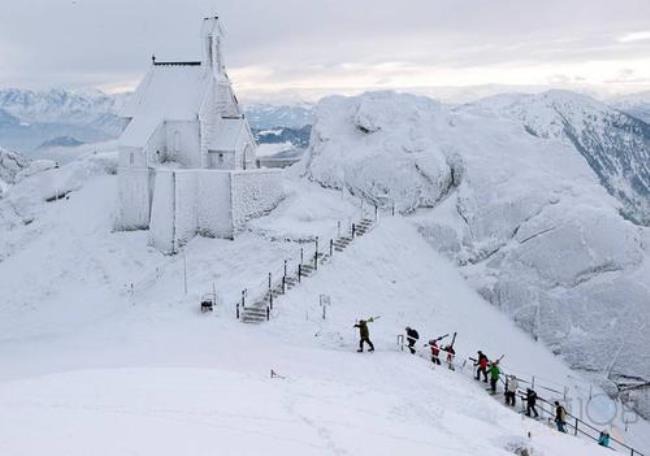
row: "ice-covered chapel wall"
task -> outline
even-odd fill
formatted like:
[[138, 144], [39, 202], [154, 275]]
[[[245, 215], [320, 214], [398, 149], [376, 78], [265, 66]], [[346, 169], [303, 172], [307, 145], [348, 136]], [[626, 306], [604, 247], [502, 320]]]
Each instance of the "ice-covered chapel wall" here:
[[196, 170], [198, 187], [197, 198], [197, 208], [198, 216], [197, 225], [199, 234], [209, 237], [214, 237], [231, 239], [234, 235], [234, 229], [232, 215], [231, 173], [227, 171], [207, 170]]
[[160, 169], [156, 172], [154, 188], [155, 188], [152, 204], [150, 228], [149, 230], [150, 244], [159, 250], [164, 253], [173, 253], [175, 249], [174, 246], [175, 215], [174, 206], [175, 193], [174, 184], [174, 171], [170, 170]]
[[240, 228], [246, 221], [265, 214], [272, 210], [277, 206], [284, 196], [284, 192], [282, 184], [281, 175], [282, 171], [275, 169], [261, 169], [259, 170], [233, 171], [231, 179], [232, 197], [232, 212], [233, 224], [235, 228]]
[[173, 253], [197, 234], [212, 237], [232, 239], [236, 230], [242, 227], [246, 221], [265, 214], [275, 208], [284, 195], [280, 170], [229, 171], [213, 170], [183, 170], [157, 169], [155, 181], [155, 189], [151, 212], [150, 241], [152, 245], [164, 253]]
[[174, 170], [175, 200], [174, 209], [175, 231], [174, 229], [176, 247], [181, 246], [188, 242], [196, 234], [198, 225], [198, 214], [197, 210], [198, 200], [198, 183], [196, 171], [190, 170]]
[[167, 160], [176, 162], [187, 168], [200, 168], [202, 165], [201, 160], [199, 132], [199, 121], [167, 121], [165, 124], [164, 135], [167, 148]]
[[146, 168], [141, 168], [127, 169], [121, 168], [118, 174], [118, 210], [117, 219], [115, 222], [115, 229], [120, 230], [132, 230], [147, 229], [149, 226], [150, 212], [150, 171]]

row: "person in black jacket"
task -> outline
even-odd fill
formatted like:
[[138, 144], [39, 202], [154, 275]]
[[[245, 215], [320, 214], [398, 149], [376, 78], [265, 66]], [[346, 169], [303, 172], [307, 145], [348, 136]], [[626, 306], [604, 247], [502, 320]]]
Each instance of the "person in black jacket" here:
[[408, 346], [409, 349], [412, 355], [416, 353], [416, 351], [414, 347], [419, 338], [419, 334], [416, 330], [409, 327], [405, 328], [407, 338]]
[[359, 329], [360, 336], [359, 347], [358, 352], [363, 352], [363, 346], [365, 342], [370, 346], [369, 350], [370, 352], [374, 351], [374, 346], [369, 338], [369, 334], [368, 323], [375, 321], [372, 317], [367, 320], [359, 320], [353, 327]]
[[539, 415], [535, 407], [537, 398], [537, 393], [529, 387], [526, 392], [526, 404], [527, 402], [526, 415], [531, 418], [531, 411], [535, 415], [535, 419], [539, 417]]
[[566, 424], [567, 410], [558, 402], [560, 401], [555, 401], [555, 422], [557, 426], [558, 431], [563, 433], [567, 433]]

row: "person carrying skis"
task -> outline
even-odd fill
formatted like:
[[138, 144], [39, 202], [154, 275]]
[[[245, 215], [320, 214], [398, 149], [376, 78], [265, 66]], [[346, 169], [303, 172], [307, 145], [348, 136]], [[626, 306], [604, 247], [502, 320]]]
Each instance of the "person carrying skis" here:
[[555, 422], [557, 426], [558, 431], [563, 433], [567, 433], [566, 427], [566, 418], [567, 414], [566, 409], [558, 402], [560, 401], [555, 401]]
[[484, 378], [483, 382], [487, 383], [488, 381], [487, 376], [488, 358], [483, 352], [479, 350], [478, 353], [478, 358], [473, 366], [478, 367], [476, 374], [476, 380], [480, 380], [480, 374], [482, 373]]
[[374, 346], [369, 338], [369, 330], [367, 324], [374, 321], [372, 317], [367, 320], [361, 320], [353, 327], [359, 329], [360, 337], [359, 347], [358, 352], [363, 352], [363, 346], [364, 342], [368, 344], [370, 348], [369, 349], [370, 352], [374, 351]]
[[490, 382], [491, 390], [493, 394], [496, 394], [497, 390], [497, 383], [499, 379], [501, 372], [498, 366], [498, 361], [493, 361], [490, 365], [489, 373], [490, 375]]
[[598, 441], [598, 444], [604, 447], [609, 447], [610, 441], [610, 436], [608, 431], [607, 430], [603, 430], [600, 434]]
[[412, 355], [416, 353], [416, 351], [414, 347], [419, 338], [419, 336], [418, 332], [410, 327], [407, 326], [405, 329], [407, 338], [408, 346], [409, 349]]
[[455, 351], [452, 344], [449, 345], [445, 346], [443, 350], [448, 353], [446, 359], [448, 367], [451, 370], [455, 370], [453, 363], [453, 362], [455, 355]]
[[518, 381], [515, 375], [506, 375], [505, 394], [504, 392], [506, 406], [507, 405], [515, 408], [516, 402], [516, 394], [518, 387]]
[[437, 340], [434, 339], [429, 341], [429, 345], [431, 350], [431, 359], [434, 364], [441, 365], [441, 363], [439, 357], [440, 349], [437, 343]]
[[535, 419], [539, 417], [539, 415], [535, 407], [537, 398], [537, 394], [532, 388], [528, 388], [526, 392], [526, 396], [525, 397], [527, 405], [526, 411], [526, 415], [531, 418], [531, 411], [535, 415]]

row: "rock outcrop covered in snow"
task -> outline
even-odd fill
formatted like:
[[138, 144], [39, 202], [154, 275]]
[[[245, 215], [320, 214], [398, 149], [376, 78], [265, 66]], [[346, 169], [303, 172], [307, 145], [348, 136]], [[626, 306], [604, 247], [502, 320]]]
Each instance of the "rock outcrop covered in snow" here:
[[339, 189], [345, 188], [379, 205], [394, 204], [399, 211], [409, 213], [420, 207], [432, 207], [446, 195], [461, 179], [462, 168], [452, 148], [440, 143], [432, 126], [447, 121], [440, 105], [429, 99], [408, 95], [397, 96], [389, 92], [376, 92], [357, 98], [331, 97], [324, 100], [317, 107], [316, 118], [307, 155], [307, 168], [309, 176], [324, 186]]
[[[620, 383], [650, 378], [650, 331], [650, 286], [650, 229], [632, 223], [622, 213], [631, 209], [628, 190], [647, 150], [630, 148], [644, 146], [644, 137], [637, 132], [646, 128], [627, 117], [609, 117], [610, 112], [592, 114], [593, 102], [577, 97], [546, 112], [553, 121], [521, 122], [520, 112], [513, 116], [514, 104], [486, 109], [485, 105], [449, 110], [426, 98], [386, 93], [372, 93], [352, 98], [332, 98], [324, 100], [317, 110], [306, 166], [308, 176], [328, 187], [345, 188], [383, 206], [395, 205], [403, 212], [416, 212], [411, 218], [425, 238], [459, 265], [476, 289], [530, 332], [567, 358], [574, 367], [595, 372], [599, 378]], [[585, 159], [588, 152], [597, 161], [613, 155], [612, 167], [603, 175]], [[540, 95], [542, 106], [558, 94]], [[616, 198], [610, 194], [614, 181], [619, 184]], [[638, 407], [650, 415], [647, 403]], [[576, 140], [586, 147], [576, 149]], [[430, 206], [434, 210], [416, 210]]]
[[20, 154], [7, 150], [0, 147], [0, 177], [4, 182], [13, 184], [17, 174], [28, 166], [29, 161]]
[[29, 161], [17, 153], [6, 150], [0, 147], [0, 199], [8, 188], [8, 186], [15, 183], [17, 175], [26, 168], [28, 167]]

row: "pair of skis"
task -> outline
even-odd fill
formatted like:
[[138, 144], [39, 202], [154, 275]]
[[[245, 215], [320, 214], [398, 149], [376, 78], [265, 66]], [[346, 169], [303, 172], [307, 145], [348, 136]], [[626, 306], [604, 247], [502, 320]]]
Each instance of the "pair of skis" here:
[[[435, 339], [432, 339], [426, 344], [423, 346], [427, 347], [432, 345], [432, 342], [439, 342], [448, 337], [449, 337], [449, 333], [446, 334]], [[452, 341], [449, 345], [448, 347], [453, 348], [454, 345], [456, 340], [457, 335], [457, 331], [453, 333]]]

